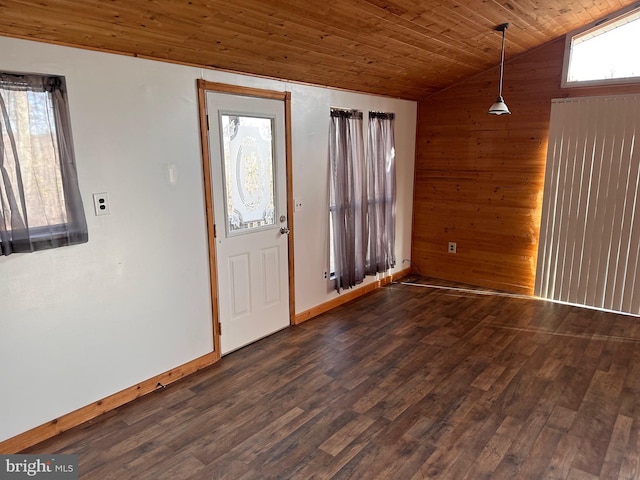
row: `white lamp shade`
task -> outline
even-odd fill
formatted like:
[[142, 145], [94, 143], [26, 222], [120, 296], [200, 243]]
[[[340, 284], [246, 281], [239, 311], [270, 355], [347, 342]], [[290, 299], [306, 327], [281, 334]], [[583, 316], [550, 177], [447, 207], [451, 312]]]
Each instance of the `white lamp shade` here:
[[491, 114], [496, 115], [509, 114], [511, 113], [508, 108], [503, 99], [500, 95], [494, 104], [492, 104], [490, 108], [488, 113]]

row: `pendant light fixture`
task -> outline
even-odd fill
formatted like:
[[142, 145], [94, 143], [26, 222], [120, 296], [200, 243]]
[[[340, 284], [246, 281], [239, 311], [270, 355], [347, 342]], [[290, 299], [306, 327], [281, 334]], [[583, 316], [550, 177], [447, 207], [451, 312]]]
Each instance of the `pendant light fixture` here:
[[499, 93], [496, 101], [490, 108], [488, 113], [495, 115], [509, 114], [511, 113], [508, 108], [503, 99], [502, 94], [503, 75], [504, 65], [505, 34], [505, 30], [509, 27], [509, 23], [505, 23], [497, 26], [494, 30], [502, 32], [502, 46], [501, 55], [500, 70], [499, 89]]

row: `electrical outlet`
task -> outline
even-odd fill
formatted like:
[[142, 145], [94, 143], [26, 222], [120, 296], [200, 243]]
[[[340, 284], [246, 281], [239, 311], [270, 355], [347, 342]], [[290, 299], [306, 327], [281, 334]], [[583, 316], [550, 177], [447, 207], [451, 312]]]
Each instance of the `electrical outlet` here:
[[457, 253], [457, 246], [456, 242], [449, 242], [448, 245], [448, 252], [453, 254]]
[[110, 214], [109, 202], [107, 193], [97, 193], [93, 195], [94, 207], [96, 216], [106, 215]]

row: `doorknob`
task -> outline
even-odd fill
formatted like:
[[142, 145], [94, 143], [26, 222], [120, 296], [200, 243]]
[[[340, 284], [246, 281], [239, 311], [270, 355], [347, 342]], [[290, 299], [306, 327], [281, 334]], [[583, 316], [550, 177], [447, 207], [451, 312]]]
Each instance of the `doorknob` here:
[[283, 234], [287, 234], [287, 236], [290, 232], [289, 228], [287, 227], [281, 227], [280, 229], [280, 233]]

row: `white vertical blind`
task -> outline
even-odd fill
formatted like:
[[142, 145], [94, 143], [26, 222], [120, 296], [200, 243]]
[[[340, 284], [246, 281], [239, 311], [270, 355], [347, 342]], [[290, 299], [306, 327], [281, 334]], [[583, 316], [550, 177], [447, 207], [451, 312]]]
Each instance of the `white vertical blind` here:
[[640, 182], [640, 94], [606, 97], [592, 97], [552, 100], [550, 128], [535, 289], [536, 295], [549, 299], [627, 313], [640, 314], [640, 284], [638, 262], [640, 258], [640, 207], [638, 203]]

